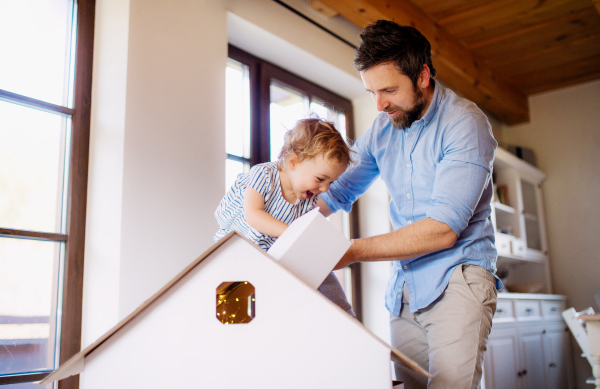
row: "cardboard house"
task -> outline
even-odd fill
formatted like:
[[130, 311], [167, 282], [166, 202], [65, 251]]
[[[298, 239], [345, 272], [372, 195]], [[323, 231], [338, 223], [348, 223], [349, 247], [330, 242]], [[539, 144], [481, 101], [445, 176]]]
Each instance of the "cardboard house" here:
[[[429, 375], [415, 363], [374, 335], [359, 322], [315, 290], [349, 246], [349, 242], [315, 210], [293, 223], [272, 248], [279, 261], [236, 232], [232, 232], [210, 248], [137, 309], [94, 343], [73, 357], [39, 384], [42, 385], [80, 373], [84, 388], [212, 388], [231, 387], [268, 389], [273, 388], [392, 388], [391, 359], [423, 374]], [[283, 265], [294, 266], [298, 257], [305, 265], [301, 269], [319, 267], [322, 253], [329, 264], [299, 277]]]

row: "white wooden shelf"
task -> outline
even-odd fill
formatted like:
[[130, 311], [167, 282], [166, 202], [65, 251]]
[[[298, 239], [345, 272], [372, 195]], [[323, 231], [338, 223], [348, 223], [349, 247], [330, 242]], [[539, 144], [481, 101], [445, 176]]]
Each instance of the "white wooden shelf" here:
[[496, 201], [491, 204], [494, 206], [497, 211], [501, 211], [506, 212], [511, 214], [515, 214], [516, 212], [516, 210], [514, 208]]

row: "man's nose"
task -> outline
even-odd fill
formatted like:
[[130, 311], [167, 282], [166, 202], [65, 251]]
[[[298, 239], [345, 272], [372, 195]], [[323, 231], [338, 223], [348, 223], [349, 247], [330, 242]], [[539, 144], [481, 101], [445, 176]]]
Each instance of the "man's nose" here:
[[380, 94], [376, 94], [375, 97], [376, 107], [379, 112], [383, 111], [383, 110], [389, 106], [389, 102]]

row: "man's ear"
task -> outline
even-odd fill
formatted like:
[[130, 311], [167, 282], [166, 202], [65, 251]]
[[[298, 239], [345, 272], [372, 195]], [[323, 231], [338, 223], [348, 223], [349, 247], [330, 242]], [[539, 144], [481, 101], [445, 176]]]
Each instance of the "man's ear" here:
[[423, 64], [423, 69], [419, 76], [418, 83], [418, 84], [422, 89], [426, 89], [429, 86], [430, 82], [430, 70], [428, 66], [429, 65]]

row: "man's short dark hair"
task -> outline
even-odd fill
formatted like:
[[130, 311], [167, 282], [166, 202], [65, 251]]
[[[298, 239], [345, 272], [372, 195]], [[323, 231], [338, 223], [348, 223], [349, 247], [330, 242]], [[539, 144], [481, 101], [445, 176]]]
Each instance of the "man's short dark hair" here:
[[431, 46], [428, 40], [415, 28], [408, 26], [401, 26], [391, 21], [379, 20], [367, 26], [360, 35], [361, 43], [355, 53], [354, 66], [359, 71], [364, 71], [377, 65], [390, 62], [395, 64], [399, 71], [409, 77], [416, 86], [419, 75], [422, 71], [424, 63], [429, 67], [432, 78], [436, 76], [436, 71], [432, 65], [431, 54]]

